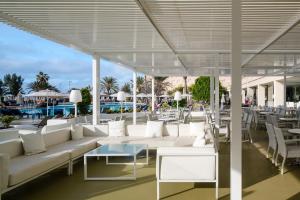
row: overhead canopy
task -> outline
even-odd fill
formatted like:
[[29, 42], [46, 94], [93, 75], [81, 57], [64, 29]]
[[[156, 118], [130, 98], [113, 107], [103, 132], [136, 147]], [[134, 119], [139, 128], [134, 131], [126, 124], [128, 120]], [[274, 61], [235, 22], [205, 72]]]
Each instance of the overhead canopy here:
[[26, 95], [23, 96], [26, 97], [42, 97], [57, 98], [68, 98], [69, 95], [67, 94], [60, 93], [52, 90], [48, 90], [48, 89], [46, 90], [42, 90], [35, 92], [30, 93]]
[[[134, 97], [130, 94], [125, 92], [124, 93], [125, 98], [129, 98]], [[111, 95], [110, 96], [110, 97], [114, 97], [117, 98], [118, 97], [118, 93], [116, 93]]]
[[[231, 28], [231, 0], [200, 0], [196, 1], [162, 0], [106, 0], [98, 1], [60, 0], [42, 1], [34, 0], [28, 1], [20, 0], [0, 1], [0, 21], [7, 23], [40, 36], [87, 53], [91, 55], [96, 54], [112, 61], [146, 74], [159, 76], [176, 75], [200, 75], [213, 73], [213, 68], [219, 68], [221, 75], [230, 74], [231, 64], [230, 60]], [[293, 74], [298, 73], [300, 62], [300, 41], [299, 37], [300, 1], [296, 0], [283, 1], [279, 0], [242, 0], [242, 35], [243, 75], [276, 75], [281, 74], [288, 69], [287, 73]]]

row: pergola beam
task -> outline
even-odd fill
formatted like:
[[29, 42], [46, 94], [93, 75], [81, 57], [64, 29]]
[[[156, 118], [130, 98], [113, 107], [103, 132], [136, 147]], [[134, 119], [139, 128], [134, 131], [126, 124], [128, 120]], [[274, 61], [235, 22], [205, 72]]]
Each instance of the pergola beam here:
[[137, 4], [141, 9], [141, 10], [149, 21], [160, 36], [165, 42], [167, 45], [172, 51], [177, 58], [177, 59], [186, 70], [187, 68], [184, 63], [178, 55], [175, 48], [172, 43], [168, 40], [164, 33], [160, 30], [158, 26], [152, 18], [143, 3], [139, 0], [135, 0], [135, 1]]
[[242, 67], [243, 67], [249, 63], [252, 60], [259, 54], [260, 54], [266, 50], [269, 47], [281, 38], [287, 33], [291, 30], [296, 26], [299, 24], [300, 20], [300, 15], [297, 15], [292, 21], [279, 31], [272, 37], [261, 46], [256, 54], [250, 56], [243, 62]]

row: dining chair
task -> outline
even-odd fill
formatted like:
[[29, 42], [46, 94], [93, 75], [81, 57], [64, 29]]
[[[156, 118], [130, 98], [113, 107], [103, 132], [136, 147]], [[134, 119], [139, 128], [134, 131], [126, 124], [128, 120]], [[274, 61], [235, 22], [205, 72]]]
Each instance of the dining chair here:
[[271, 148], [273, 151], [272, 159], [272, 163], [276, 162], [275, 161], [275, 157], [277, 150], [277, 145], [278, 147], [276, 137], [273, 126], [271, 123], [266, 122], [266, 127], [269, 140], [268, 146], [266, 154], [266, 157], [269, 158], [269, 152]]
[[251, 125], [253, 116], [254, 115], [250, 113], [247, 117], [247, 121], [243, 123], [242, 124], [242, 135], [245, 140], [246, 138], [246, 134], [251, 144], [253, 142], [251, 132]]
[[278, 166], [278, 159], [279, 155], [282, 156], [283, 159], [281, 169], [281, 174], [285, 173], [284, 172], [284, 166], [287, 158], [300, 158], [300, 145], [299, 145], [296, 143], [300, 141], [299, 139], [295, 139], [289, 140], [284, 139], [284, 137], [280, 128], [274, 126], [274, 129], [276, 137], [278, 144], [278, 151], [275, 160], [275, 165]]

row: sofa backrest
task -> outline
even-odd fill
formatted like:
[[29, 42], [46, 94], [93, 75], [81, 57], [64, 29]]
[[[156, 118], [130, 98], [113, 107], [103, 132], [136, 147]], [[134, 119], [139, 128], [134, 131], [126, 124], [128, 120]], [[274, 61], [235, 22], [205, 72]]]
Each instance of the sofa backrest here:
[[83, 134], [84, 136], [101, 137], [108, 136], [108, 125], [104, 125], [106, 124], [102, 125], [82, 125], [83, 127]]
[[[191, 134], [190, 131], [190, 124], [179, 124], [179, 137], [186, 136], [199, 136], [196, 134]], [[200, 131], [203, 131], [205, 128], [205, 122], [198, 122], [201, 123], [203, 126], [203, 130], [199, 130], [199, 135], [201, 134]]]
[[46, 147], [47, 147], [59, 144], [66, 142], [71, 139], [71, 132], [69, 128], [62, 128], [64, 129], [59, 129], [51, 131], [49, 131], [45, 134], [43, 134], [44, 139]]
[[24, 152], [22, 142], [20, 138], [16, 139], [7, 140], [2, 142], [0, 142], [0, 153], [8, 154], [10, 158], [16, 157], [24, 154]]
[[68, 128], [71, 129], [71, 123], [65, 123], [63, 124], [51, 125], [47, 125], [42, 128], [41, 133], [44, 134], [45, 134], [49, 132], [57, 130], [62, 129]]
[[0, 142], [13, 139], [17, 139], [19, 138], [19, 134], [18, 130], [15, 129], [11, 130], [3, 129], [5, 130], [1, 130], [0, 133]]
[[[140, 137], [144, 137], [146, 133], [146, 129], [147, 125], [145, 124], [140, 124], [138, 125], [127, 125], [126, 128], [126, 135], [129, 136]], [[172, 124], [174, 125], [170, 124], [168, 125], [164, 125], [163, 127], [163, 131], [162, 135], [165, 136], [171, 136], [178, 137], [178, 125]]]

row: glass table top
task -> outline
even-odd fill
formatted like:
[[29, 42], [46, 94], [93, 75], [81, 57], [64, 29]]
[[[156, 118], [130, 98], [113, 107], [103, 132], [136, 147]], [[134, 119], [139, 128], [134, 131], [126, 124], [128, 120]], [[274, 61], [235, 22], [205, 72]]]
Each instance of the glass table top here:
[[93, 150], [85, 154], [85, 156], [132, 156], [136, 155], [142, 151], [143, 150], [147, 148], [147, 145], [145, 144], [104, 144]]

